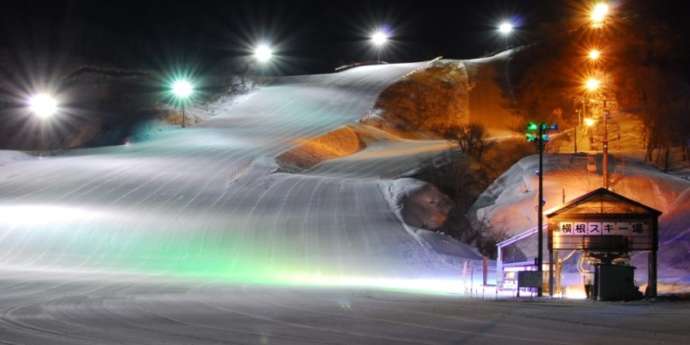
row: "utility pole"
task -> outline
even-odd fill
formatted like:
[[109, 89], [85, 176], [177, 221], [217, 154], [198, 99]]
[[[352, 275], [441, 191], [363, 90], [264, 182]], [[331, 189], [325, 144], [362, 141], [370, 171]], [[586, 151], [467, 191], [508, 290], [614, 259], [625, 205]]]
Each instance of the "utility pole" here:
[[603, 102], [604, 112], [603, 110], [604, 131], [602, 145], [603, 143], [603, 162], [602, 166], [603, 174], [603, 186], [605, 189], [609, 189], [609, 172], [608, 141], [608, 121], [609, 113], [606, 98]]
[[577, 121], [574, 128], [573, 143], [574, 141], [573, 152], [575, 155], [578, 151], [577, 143], [578, 139], [578, 131], [580, 124], [580, 120], [579, 120], [581, 116], [580, 109], [579, 110], [576, 103], [576, 99], [574, 99], [573, 102], [573, 107], [575, 110], [576, 115], [577, 113]]
[[[543, 239], [543, 209], [544, 205], [543, 184], [543, 155], [545, 144], [549, 140], [548, 131], [557, 129], [557, 124], [549, 125], [545, 123], [539, 123], [531, 122], [528, 124], [526, 136], [529, 142], [535, 142], [538, 147], [539, 157], [538, 180], [538, 212], [537, 216], [538, 244], [537, 262], [536, 263], [540, 278], [543, 279], [543, 250], [544, 246]], [[543, 296], [543, 284], [538, 289], [537, 294], [539, 297]], [[553, 281], [549, 279], [550, 293], [553, 294]]]
[[181, 107], [182, 111], [182, 126], [180, 127], [185, 128], [186, 126], [186, 119], [185, 108], [184, 103]]
[[[540, 123], [539, 128], [538, 144], [539, 154], [538, 186], [538, 255], [537, 262], [539, 275], [543, 278], [543, 204], [544, 206], [543, 197], [543, 162], [544, 140], [544, 126]], [[538, 291], [538, 297], [542, 297], [543, 293], [543, 284], [540, 284]]]
[[185, 111], [186, 103], [193, 94], [194, 92], [194, 87], [190, 81], [185, 79], [179, 79], [174, 81], [171, 88], [172, 94], [176, 99], [176, 103], [181, 107], [182, 115], [182, 120], [181, 127], [184, 128], [186, 127], [186, 116]]

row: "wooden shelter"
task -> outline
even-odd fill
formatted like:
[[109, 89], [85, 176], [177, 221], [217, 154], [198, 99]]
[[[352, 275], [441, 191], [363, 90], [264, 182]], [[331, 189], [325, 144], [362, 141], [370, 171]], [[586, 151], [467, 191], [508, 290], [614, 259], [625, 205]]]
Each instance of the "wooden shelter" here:
[[646, 293], [648, 297], [656, 296], [657, 288], [658, 218], [662, 212], [603, 188], [599, 188], [570, 202], [558, 210], [547, 215], [548, 223], [549, 274], [549, 287], [552, 294], [554, 290], [554, 256], [558, 257], [558, 250], [575, 250], [582, 251], [591, 256], [600, 258], [604, 261], [627, 254], [632, 251], [648, 251], [648, 285]]

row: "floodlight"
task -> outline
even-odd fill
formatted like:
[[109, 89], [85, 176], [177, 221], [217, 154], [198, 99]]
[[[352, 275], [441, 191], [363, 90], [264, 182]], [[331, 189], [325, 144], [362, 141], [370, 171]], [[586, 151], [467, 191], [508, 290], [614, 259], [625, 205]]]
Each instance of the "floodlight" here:
[[608, 4], [603, 2], [595, 4], [591, 11], [590, 17], [592, 22], [594, 26], [601, 26], [609, 14], [610, 9]]
[[373, 45], [380, 47], [386, 44], [389, 38], [389, 36], [385, 31], [379, 30], [372, 34], [370, 39]]
[[586, 80], [585, 85], [585, 89], [588, 91], [593, 92], [598, 90], [601, 86], [601, 81], [598, 79], [594, 78], [590, 78]]
[[273, 51], [271, 47], [267, 44], [263, 43], [258, 45], [257, 45], [254, 50], [254, 57], [258, 62], [262, 63], [266, 63], [270, 61], [272, 59], [273, 55]]
[[58, 107], [58, 103], [56, 99], [52, 96], [48, 94], [44, 93], [40, 93], [33, 96], [29, 99], [29, 108], [33, 114], [40, 118], [45, 119], [49, 118], [53, 116], [57, 113]]
[[595, 61], [599, 60], [599, 59], [601, 56], [601, 52], [597, 49], [591, 49], [588, 53], [587, 57], [588, 57], [589, 60], [594, 62]]
[[499, 24], [498, 28], [498, 32], [502, 35], [507, 36], [511, 34], [514, 30], [514, 26], [511, 22], [507, 21], [504, 21]]
[[194, 88], [192, 84], [188, 80], [180, 79], [173, 82], [172, 87], [172, 92], [174, 96], [178, 98], [185, 99], [192, 95]]

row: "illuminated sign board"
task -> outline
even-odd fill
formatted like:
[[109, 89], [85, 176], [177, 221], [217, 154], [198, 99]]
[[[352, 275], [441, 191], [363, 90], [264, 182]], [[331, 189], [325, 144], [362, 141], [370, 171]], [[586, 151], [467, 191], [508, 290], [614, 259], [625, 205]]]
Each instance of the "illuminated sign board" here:
[[651, 221], [647, 219], [635, 219], [609, 220], [611, 219], [575, 220], [571, 221], [566, 219], [550, 224], [551, 236], [552, 249], [614, 249], [624, 247], [631, 250], [647, 250], [651, 249], [653, 241], [653, 233]]
[[605, 221], [572, 222], [566, 221], [559, 222], [557, 227], [554, 231], [553, 236], [595, 236], [599, 235], [604, 236], [608, 235], [631, 236], [651, 236], [651, 226], [648, 221], [632, 220], [634, 221], [623, 221], [619, 222]]

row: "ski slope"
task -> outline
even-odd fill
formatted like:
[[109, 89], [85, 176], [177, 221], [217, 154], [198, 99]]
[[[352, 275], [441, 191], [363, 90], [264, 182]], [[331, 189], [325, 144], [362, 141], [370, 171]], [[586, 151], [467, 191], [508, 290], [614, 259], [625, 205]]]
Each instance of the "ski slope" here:
[[[124, 146], [76, 150], [54, 157], [13, 162], [0, 168], [0, 268], [13, 270], [139, 273], [178, 277], [264, 283], [296, 282], [353, 285], [378, 285], [382, 279], [457, 279], [462, 261], [477, 257], [460, 243], [452, 244], [470, 255], [455, 257], [436, 252], [428, 241], [400, 221], [387, 188], [397, 174], [415, 167], [415, 157], [445, 150], [448, 146], [438, 142], [402, 143], [404, 150], [396, 151], [402, 142], [391, 142], [394, 159], [386, 159], [382, 173], [373, 173], [377, 160], [354, 157], [311, 172], [292, 174], [278, 172], [274, 158], [295, 145], [298, 140], [320, 135], [368, 115], [379, 93], [397, 79], [426, 66], [427, 62], [359, 67], [338, 73], [280, 78], [234, 103], [223, 99], [212, 106], [218, 115], [192, 128], [173, 130], [149, 140]], [[387, 149], [375, 146], [380, 154]]]
[[587, 344], [687, 344], [690, 310], [688, 302], [671, 303], [667, 302], [593, 303], [587, 301], [519, 300], [468, 299], [446, 296], [413, 295], [378, 291], [357, 291], [336, 289], [245, 287], [213, 283], [193, 286], [152, 278], [134, 280], [130, 277], [94, 277], [87, 279], [82, 275], [46, 274], [41, 277], [0, 272], [0, 343], [38, 345], [150, 344], [181, 345], [254, 344], [397, 344], [403, 345], [472, 344], [566, 345]]

